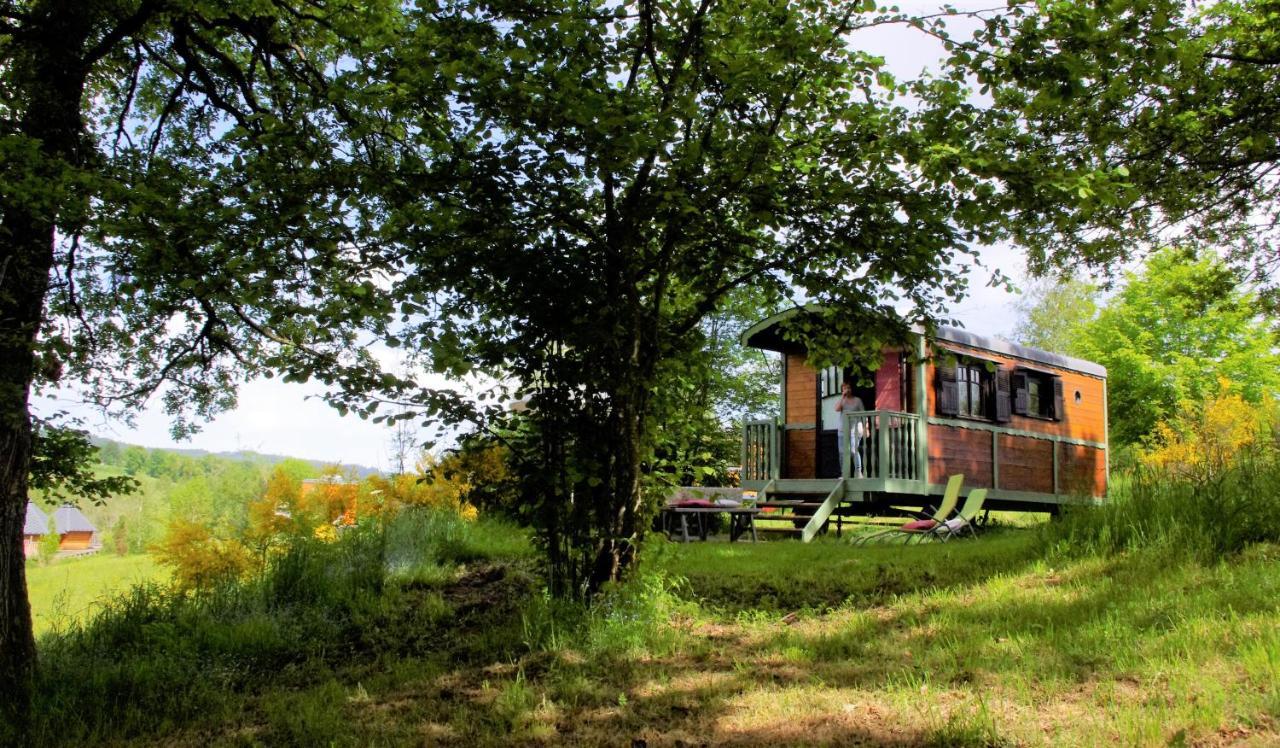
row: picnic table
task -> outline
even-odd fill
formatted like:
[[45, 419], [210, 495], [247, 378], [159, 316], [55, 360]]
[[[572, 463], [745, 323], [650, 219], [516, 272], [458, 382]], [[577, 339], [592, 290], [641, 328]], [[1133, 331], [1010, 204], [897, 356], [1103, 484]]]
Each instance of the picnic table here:
[[703, 541], [707, 540], [707, 515], [727, 514], [730, 520], [729, 539], [731, 543], [749, 532], [752, 542], [757, 542], [757, 537], [754, 519], [760, 512], [760, 508], [747, 506], [690, 506], [668, 505], [662, 511], [662, 526], [670, 539], [675, 531], [672, 526], [678, 517], [679, 523], [679, 532], [683, 542], [690, 542], [689, 521], [691, 516], [697, 521], [699, 538]]

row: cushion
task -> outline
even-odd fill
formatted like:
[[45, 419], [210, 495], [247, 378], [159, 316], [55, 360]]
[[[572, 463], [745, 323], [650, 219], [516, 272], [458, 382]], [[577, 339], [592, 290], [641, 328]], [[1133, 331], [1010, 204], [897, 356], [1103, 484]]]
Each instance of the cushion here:
[[715, 508], [715, 504], [710, 501], [702, 499], [686, 499], [676, 502], [673, 506], [680, 508]]
[[906, 523], [900, 527], [903, 531], [914, 532], [921, 532], [933, 529], [938, 523], [932, 519], [923, 519]]

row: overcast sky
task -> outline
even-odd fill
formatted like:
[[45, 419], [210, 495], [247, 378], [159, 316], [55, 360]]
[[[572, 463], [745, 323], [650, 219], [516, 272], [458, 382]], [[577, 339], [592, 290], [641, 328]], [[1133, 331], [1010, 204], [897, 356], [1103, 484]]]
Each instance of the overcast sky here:
[[[342, 417], [316, 397], [321, 391], [318, 385], [287, 384], [277, 380], [254, 380], [241, 387], [238, 409], [218, 416], [187, 442], [176, 443], [169, 437], [169, 419], [156, 407], [139, 414], [134, 428], [106, 421], [68, 399], [39, 398], [32, 403], [38, 413], [47, 414], [60, 409], [73, 410], [85, 419], [85, 426], [97, 435], [143, 446], [197, 448], [215, 452], [241, 449], [385, 469], [392, 466], [389, 429], [352, 416]], [[937, 42], [913, 30], [899, 27], [883, 27], [859, 32], [853, 41], [860, 48], [884, 56], [892, 72], [901, 78], [912, 77], [936, 64], [942, 50]], [[961, 320], [966, 328], [978, 334], [1009, 337], [1014, 324], [1013, 295], [986, 285], [990, 275], [984, 268], [970, 271], [970, 296], [952, 308], [950, 315]], [[1007, 247], [984, 249], [981, 254], [983, 264], [1019, 278], [1024, 261], [1019, 253]], [[936, 10], [937, 2], [898, 2], [903, 12], [926, 13]], [[993, 7], [996, 3], [953, 2], [961, 10]]]

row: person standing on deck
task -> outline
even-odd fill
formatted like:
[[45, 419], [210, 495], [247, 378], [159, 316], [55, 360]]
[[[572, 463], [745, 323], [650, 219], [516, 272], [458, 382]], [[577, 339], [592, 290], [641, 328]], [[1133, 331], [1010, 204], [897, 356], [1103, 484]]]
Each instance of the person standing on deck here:
[[[845, 381], [842, 385], [841, 396], [835, 407], [835, 411], [841, 415], [841, 424], [838, 429], [839, 451], [841, 461], [845, 450], [845, 430], [843, 426], [843, 416], [848, 413], [866, 411], [863, 401], [853, 393], [851, 382]], [[864, 427], [861, 420], [856, 420], [850, 430], [853, 468], [855, 478], [862, 478], [862, 470], [861, 457], [858, 450]]]

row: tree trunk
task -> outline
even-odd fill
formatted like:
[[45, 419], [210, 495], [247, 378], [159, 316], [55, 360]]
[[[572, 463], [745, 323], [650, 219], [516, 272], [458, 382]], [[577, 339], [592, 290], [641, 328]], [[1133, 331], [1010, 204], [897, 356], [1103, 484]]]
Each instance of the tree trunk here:
[[643, 506], [642, 483], [642, 456], [646, 422], [647, 401], [643, 394], [647, 389], [646, 370], [633, 364], [629, 375], [619, 375], [623, 380], [609, 398], [614, 405], [612, 422], [603, 442], [607, 451], [605, 464], [611, 467], [604, 485], [608, 494], [597, 499], [609, 507], [608, 519], [598, 529], [602, 534], [587, 582], [587, 595], [591, 596], [607, 583], [620, 581], [634, 561], [638, 545], [644, 530], [639, 521]]
[[43, 318], [45, 297], [54, 260], [55, 226], [68, 184], [67, 172], [84, 164], [83, 125], [80, 110], [87, 70], [80, 56], [91, 29], [90, 14], [76, 2], [49, 2], [32, 8], [18, 47], [14, 51], [10, 78], [26, 107], [17, 125], [20, 132], [39, 143], [39, 158], [33, 163], [10, 167], [8, 176], [14, 177], [13, 169], [24, 169], [25, 184], [36, 186], [20, 201], [9, 201], [0, 211], [0, 585], [0, 682], [6, 685], [0, 715], [22, 734], [29, 722], [30, 690], [37, 662], [26, 584], [22, 532], [25, 516], [32, 441], [29, 396], [36, 366], [35, 345]]

